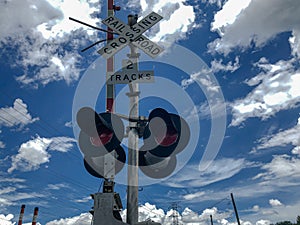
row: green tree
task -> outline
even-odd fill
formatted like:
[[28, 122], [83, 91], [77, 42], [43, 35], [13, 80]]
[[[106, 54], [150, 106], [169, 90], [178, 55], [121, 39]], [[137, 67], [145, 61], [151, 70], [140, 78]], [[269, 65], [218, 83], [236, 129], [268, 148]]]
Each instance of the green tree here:
[[284, 221], [280, 222], [277, 222], [276, 225], [294, 225], [292, 222], [288, 221]]
[[297, 216], [296, 225], [300, 225], [300, 216]]

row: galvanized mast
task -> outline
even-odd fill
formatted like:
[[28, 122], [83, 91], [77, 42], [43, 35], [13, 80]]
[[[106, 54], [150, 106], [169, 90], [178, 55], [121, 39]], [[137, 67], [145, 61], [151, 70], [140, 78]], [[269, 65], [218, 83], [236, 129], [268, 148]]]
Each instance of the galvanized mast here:
[[[139, 138], [137, 129], [137, 122], [129, 121], [129, 125], [130, 129], [128, 135], [128, 176], [127, 181], [128, 179], [127, 194], [127, 223], [132, 225], [138, 222], [138, 144]], [[138, 82], [129, 83], [130, 92], [126, 94], [130, 100], [129, 114], [129, 118], [138, 118], [139, 114], [139, 86]], [[139, 53], [137, 53], [137, 48], [133, 44], [129, 44], [131, 52], [128, 56], [135, 70], [138, 71], [138, 61]], [[131, 26], [137, 23], [137, 16], [129, 15], [128, 18], [128, 25]]]

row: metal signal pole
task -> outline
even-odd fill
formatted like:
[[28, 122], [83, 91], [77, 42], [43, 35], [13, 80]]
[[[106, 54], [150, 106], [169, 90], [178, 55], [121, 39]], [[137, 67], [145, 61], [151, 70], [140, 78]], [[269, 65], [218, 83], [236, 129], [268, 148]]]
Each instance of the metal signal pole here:
[[[114, 110], [114, 105], [115, 89], [115, 85], [113, 84], [106, 84], [106, 110], [109, 112], [113, 112]], [[107, 72], [114, 72], [114, 56], [113, 56], [109, 58], [107, 60]], [[114, 0], [108, 0], [108, 8], [107, 12], [108, 16], [114, 16]], [[113, 36], [112, 29], [108, 27], [107, 38], [107, 43], [110, 43], [113, 39], [114, 38]]]
[[[138, 144], [139, 138], [137, 129], [137, 122], [130, 121], [129, 124], [130, 129], [128, 135], [128, 171], [127, 202], [127, 224], [133, 225], [138, 222]], [[129, 83], [130, 92], [126, 94], [130, 100], [129, 114], [129, 118], [139, 118], [139, 85], [136, 81], [132, 83]], [[135, 69], [137, 70], [138, 61], [139, 53], [137, 53], [137, 48], [131, 44], [129, 44], [131, 52], [128, 56], [130, 60], [133, 64]], [[128, 18], [128, 25], [131, 26], [137, 23], [137, 16], [129, 15]]]

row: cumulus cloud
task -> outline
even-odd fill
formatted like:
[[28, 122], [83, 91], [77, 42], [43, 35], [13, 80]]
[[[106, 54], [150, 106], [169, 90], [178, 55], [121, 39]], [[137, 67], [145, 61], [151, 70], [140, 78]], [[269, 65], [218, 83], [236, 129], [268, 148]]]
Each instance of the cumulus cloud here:
[[[17, 81], [25, 85], [37, 88], [40, 84], [45, 85], [51, 82], [63, 80], [69, 83], [79, 78], [80, 72], [79, 66], [81, 57], [78, 53], [80, 47], [86, 44], [88, 39], [91, 42], [96, 40], [96, 33], [79, 24], [69, 20], [68, 17], [75, 17], [88, 23], [95, 24], [98, 22], [98, 18], [92, 18], [92, 15], [100, 9], [98, 1], [74, 1], [68, 0], [64, 1], [28, 0], [22, 1], [6, 1], [1, 3], [0, 12], [0, 18], [6, 22], [1, 24], [0, 47], [3, 49], [2, 54], [6, 54], [11, 61], [11, 64], [23, 68], [24, 73], [16, 76]], [[15, 51], [11, 55], [11, 49]]]
[[294, 60], [287, 61], [281, 60], [274, 64], [269, 64], [266, 58], [261, 58], [258, 63], [255, 64], [262, 72], [247, 81], [247, 85], [256, 87], [244, 98], [236, 100], [231, 104], [232, 110], [232, 120], [231, 125], [235, 126], [239, 125], [248, 118], [254, 117], [258, 117], [264, 120], [282, 110], [293, 108], [300, 102], [300, 86], [298, 85], [300, 82], [300, 70], [296, 70], [294, 67]]
[[[231, 222], [233, 214], [232, 209], [224, 210], [222, 211], [215, 207], [205, 209], [199, 212], [194, 211], [189, 208], [185, 208], [180, 212], [173, 209], [166, 211], [160, 208], [153, 204], [146, 203], [139, 206], [139, 221], [145, 221], [150, 220], [166, 225], [171, 225], [173, 222], [173, 215], [176, 215], [180, 224], [185, 225], [198, 224], [196, 225], [207, 224], [210, 219], [211, 214], [214, 220], [215, 221], [223, 225], [233, 225], [237, 222]], [[263, 217], [271, 217], [271, 220], [265, 219], [259, 219], [251, 218], [247, 220], [246, 218], [240, 221], [242, 225], [268, 225], [275, 222], [280, 220], [279, 214], [271, 214], [267, 214], [267, 212], [272, 212], [267, 208], [262, 208], [256, 212], [259, 214], [255, 214], [256, 218]], [[87, 225], [91, 223], [92, 217], [90, 213], [83, 213], [78, 216], [68, 218], [64, 218], [50, 221], [44, 225]], [[294, 215], [287, 211], [292, 209], [292, 213], [297, 213], [297, 209], [298, 204], [291, 206], [279, 206], [282, 211], [282, 214], [285, 219], [290, 218], [284, 215]], [[126, 215], [126, 209], [120, 212], [123, 221], [125, 221]]]
[[0, 224], [3, 225], [13, 225], [16, 223], [12, 222], [13, 217], [14, 218], [13, 214], [3, 215], [5, 214], [0, 214]]
[[293, 52], [298, 52], [297, 47], [299, 43], [300, 18], [299, 20], [300, 7], [297, 0], [289, 0], [285, 1], [277, 0], [269, 0], [265, 1], [255, 0], [240, 1], [236, 0], [230, 0], [225, 3], [220, 11], [215, 14], [214, 22], [211, 25], [211, 30], [219, 32], [221, 38], [217, 39], [209, 45], [211, 51], [214, 52], [216, 51], [222, 53], [227, 54], [235, 48], [237, 47], [246, 48], [250, 46], [252, 42], [257, 46], [261, 46], [278, 34], [284, 32], [293, 32]]
[[0, 108], [0, 126], [12, 127], [19, 126], [19, 128], [23, 128], [25, 126], [38, 120], [40, 119], [38, 118], [33, 118], [30, 113], [29, 113], [27, 108], [27, 104], [24, 103], [22, 99], [18, 98], [14, 101], [14, 102], [12, 107], [4, 107]]
[[269, 202], [269, 204], [273, 207], [277, 206], [281, 206], [283, 204], [277, 199], [270, 199]]
[[236, 71], [240, 66], [239, 63], [239, 57], [235, 57], [235, 58], [234, 62], [231, 61], [226, 64], [223, 64], [223, 59], [217, 60], [216, 59], [211, 62], [211, 66], [212, 72], [216, 73], [220, 71], [227, 72], [227, 71], [232, 72]]
[[41, 165], [46, 163], [50, 161], [51, 155], [48, 151], [53, 150], [62, 152], [66, 152], [72, 148], [75, 141], [73, 138], [66, 137], [62, 137], [46, 138], [37, 137], [37, 138], [30, 140], [27, 142], [22, 144], [19, 149], [17, 155], [12, 156], [12, 164], [8, 171], [10, 173], [15, 170], [28, 171], [37, 170]]
[[202, 0], [203, 3], [207, 3], [212, 5], [215, 4], [219, 7], [223, 6], [222, 5], [222, 0]]
[[64, 218], [48, 222], [46, 225], [90, 225], [91, 223], [92, 215], [89, 213], [84, 213], [77, 216], [70, 218]]
[[134, 0], [128, 1], [127, 6], [133, 8], [139, 7], [143, 17], [153, 11], [159, 14], [164, 17], [149, 33], [150, 39], [156, 42], [167, 42], [169, 46], [177, 40], [186, 38], [188, 33], [194, 28], [200, 26], [196, 24], [196, 14], [193, 7], [185, 0], [181, 1], [164, 1], [166, 0], [151, 1], [139, 0], [141, 1]]

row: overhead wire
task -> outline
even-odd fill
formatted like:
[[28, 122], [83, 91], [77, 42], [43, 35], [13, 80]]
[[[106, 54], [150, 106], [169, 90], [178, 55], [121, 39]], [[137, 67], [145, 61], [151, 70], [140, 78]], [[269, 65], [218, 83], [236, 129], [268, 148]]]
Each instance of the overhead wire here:
[[[57, 178], [57, 176], [65, 178], [62, 180], [69, 180], [69, 182], [73, 184], [86, 190], [91, 191], [90, 187], [87, 186], [82, 184], [77, 181], [75, 181], [69, 177], [65, 176], [60, 173], [57, 173], [57, 172], [53, 170], [48, 168], [47, 171], [50, 172], [52, 172]], [[2, 116], [0, 116], [1, 119], [12, 126], [15, 125], [12, 121], [10, 121], [4, 117]], [[12, 108], [16, 111], [20, 113], [19, 114], [23, 116], [27, 119], [30, 119], [28, 116], [18, 110], [14, 108]], [[20, 118], [17, 117], [10, 114], [5, 110], [2, 110], [6, 113], [11, 116], [15, 119], [20, 121], [21, 122]], [[83, 210], [77, 207], [73, 207], [73, 206], [71, 207], [78, 210]], [[42, 129], [48, 132], [45, 128], [40, 125], [39, 125]], [[38, 196], [34, 196], [36, 197], [45, 201], [46, 200]], [[20, 105], [20, 106], [25, 108], [22, 104], [16, 103]], [[62, 201], [61, 201], [61, 203], [66, 203]], [[47, 199], [48, 201], [51, 199]], [[57, 145], [60, 144], [59, 142]], [[63, 143], [62, 141], [61, 143]], [[58, 201], [60, 201], [59, 199]]]
[[[58, 129], [54, 127], [50, 124], [47, 122], [43, 120], [40, 119], [38, 120], [45, 124], [48, 126], [42, 126], [42, 125], [38, 123], [34, 124], [39, 127], [47, 133], [54, 136], [49, 130], [48, 128], [50, 127], [51, 128], [59, 134], [57, 135], [61, 135], [63, 136]], [[27, 114], [25, 114], [17, 109], [16, 108], [12, 108], [13, 110], [17, 112], [22, 116], [28, 120], [32, 119], [30, 118], [29, 118]], [[54, 144], [54, 146], [51, 146], [54, 148], [65, 142], [61, 137], [57, 137], [58, 141], [59, 139], [58, 143]], [[15, 119], [20, 121], [21, 122], [23, 121], [19, 118], [13, 115], [9, 114], [10, 113], [6, 111], [5, 108], [2, 108], [3, 111]], [[76, 157], [78, 159], [83, 159], [80, 157], [76, 154], [70, 151], [66, 151]], [[16, 104], [17, 104], [21, 107], [27, 111], [27, 109], [24, 105], [20, 104], [17, 100]], [[9, 96], [4, 93], [4, 92], [0, 90], [0, 92], [9, 97]], [[11, 123], [11, 125], [14, 125], [14, 123]], [[7, 122], [8, 120], [4, 118]], [[1, 118], [3, 118], [2, 116]]]

